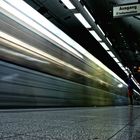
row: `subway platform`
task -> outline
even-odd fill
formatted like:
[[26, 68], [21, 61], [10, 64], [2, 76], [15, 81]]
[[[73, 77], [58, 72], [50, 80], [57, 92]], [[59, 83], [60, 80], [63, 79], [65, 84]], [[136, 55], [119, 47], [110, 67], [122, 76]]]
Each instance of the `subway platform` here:
[[98, 107], [66, 108], [60, 108], [38, 109], [24, 109], [0, 110], [0, 140], [140, 140], [140, 106], [123, 106], [119, 107], [102, 107], [96, 108]]

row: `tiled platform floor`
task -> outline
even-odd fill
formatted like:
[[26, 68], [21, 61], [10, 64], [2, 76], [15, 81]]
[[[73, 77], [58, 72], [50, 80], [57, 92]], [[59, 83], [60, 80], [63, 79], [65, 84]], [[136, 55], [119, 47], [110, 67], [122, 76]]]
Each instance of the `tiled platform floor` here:
[[89, 108], [63, 108], [57, 109], [57, 108], [30, 110], [0, 110], [0, 140], [140, 140], [140, 106], [126, 106], [124, 107], [111, 107]]

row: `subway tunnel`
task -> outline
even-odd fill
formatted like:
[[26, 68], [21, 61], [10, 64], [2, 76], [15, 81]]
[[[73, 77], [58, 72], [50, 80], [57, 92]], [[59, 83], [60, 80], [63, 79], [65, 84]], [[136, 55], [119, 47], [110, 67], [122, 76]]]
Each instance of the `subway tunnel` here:
[[[111, 2], [107, 0], [100, 2], [96, 0], [94, 2], [90, 0], [54, 0], [50, 1], [36, 0], [1, 0], [0, 3], [0, 90], [0, 122], [2, 126], [0, 129], [0, 138], [4, 140], [11, 139], [39, 139], [54, 140], [58, 139], [63, 140], [91, 140], [98, 139], [102, 140], [119, 139], [139, 139], [139, 123], [140, 115], [139, 111], [140, 97], [140, 75], [139, 71], [140, 65], [139, 52], [140, 39], [139, 41], [140, 31], [139, 16], [130, 14], [123, 17], [113, 17], [113, 11], [118, 5], [128, 10], [134, 7], [140, 7], [139, 3], [135, 1], [130, 2], [129, 0], [125, 3], [118, 0]], [[128, 93], [129, 84], [128, 79], [132, 81], [133, 101], [133, 105], [130, 104]], [[131, 79], [128, 78], [131, 73]]]

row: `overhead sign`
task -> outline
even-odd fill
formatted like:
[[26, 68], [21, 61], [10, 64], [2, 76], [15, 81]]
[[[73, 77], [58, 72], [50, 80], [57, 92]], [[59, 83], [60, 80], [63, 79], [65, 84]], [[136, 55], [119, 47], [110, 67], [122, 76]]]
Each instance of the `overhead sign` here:
[[132, 5], [128, 4], [130, 5], [125, 5], [117, 6], [113, 7], [113, 16], [114, 18], [126, 16], [131, 16], [140, 14], [140, 4], [130, 4]]

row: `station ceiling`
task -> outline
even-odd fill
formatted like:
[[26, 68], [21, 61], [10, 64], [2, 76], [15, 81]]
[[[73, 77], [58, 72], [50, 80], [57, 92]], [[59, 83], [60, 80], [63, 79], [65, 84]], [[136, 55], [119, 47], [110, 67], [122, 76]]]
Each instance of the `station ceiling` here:
[[[113, 7], [121, 4], [132, 3], [138, 3], [138, 0], [81, 0], [80, 2], [86, 6], [95, 20], [95, 23], [99, 25], [102, 29], [104, 32], [106, 37], [108, 37], [112, 44], [112, 47], [114, 51], [120, 59], [124, 67], [128, 67], [130, 69], [134, 76], [136, 80], [140, 83], [140, 17], [139, 15], [119, 18], [113, 18]], [[126, 81], [127, 81], [127, 77], [125, 73], [123, 71], [101, 46], [99, 43], [79, 21], [74, 15], [72, 11], [66, 7], [62, 1], [60, 0], [23, 0], [26, 2], [39, 12], [53, 23], [67, 34], [98, 59], [102, 62], [113, 71]]]

